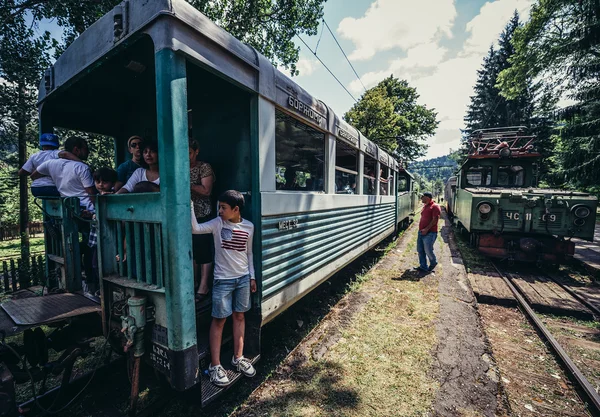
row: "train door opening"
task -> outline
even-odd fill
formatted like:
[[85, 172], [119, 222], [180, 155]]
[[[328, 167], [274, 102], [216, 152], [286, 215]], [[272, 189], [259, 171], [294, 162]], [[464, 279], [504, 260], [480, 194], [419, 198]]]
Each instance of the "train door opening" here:
[[[260, 213], [252, 213], [252, 198], [258, 198], [258, 194], [253, 195], [252, 184], [251, 124], [253, 95], [237, 86], [192, 63], [187, 63], [188, 105], [188, 121], [189, 137], [198, 143], [199, 149], [197, 160], [210, 164], [215, 177], [211, 195], [211, 219], [218, 215], [217, 202], [219, 195], [227, 190], [233, 189], [242, 193], [245, 199], [245, 206], [241, 216], [249, 220], [256, 226], [260, 226]], [[196, 305], [196, 320], [198, 344], [201, 367], [205, 369], [208, 365], [208, 332], [211, 320], [211, 307], [210, 298]], [[253, 311], [246, 314], [246, 327], [245, 356], [257, 356], [260, 321], [257, 326], [250, 317]], [[231, 326], [228, 320], [223, 335], [222, 363], [226, 364], [229, 360], [227, 352], [231, 346]], [[257, 309], [257, 303], [253, 303], [252, 311]], [[208, 284], [212, 287], [212, 275]], [[206, 354], [201, 353], [204, 347]]]

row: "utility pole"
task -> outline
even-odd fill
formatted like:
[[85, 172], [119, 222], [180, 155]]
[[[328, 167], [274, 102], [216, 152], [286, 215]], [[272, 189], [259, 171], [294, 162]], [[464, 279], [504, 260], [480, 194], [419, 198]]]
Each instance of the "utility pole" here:
[[[21, 269], [18, 273], [27, 275], [27, 280], [29, 280], [29, 267], [30, 251], [29, 228], [28, 191], [27, 176], [19, 176], [19, 205], [20, 209], [19, 216], [19, 228], [21, 243]], [[18, 101], [19, 105], [18, 114], [18, 149], [19, 167], [23, 166], [27, 159], [27, 136], [26, 138], [27, 118], [26, 87], [23, 81], [18, 82]], [[24, 276], [20, 275], [19, 279], [20, 283], [24, 282]]]

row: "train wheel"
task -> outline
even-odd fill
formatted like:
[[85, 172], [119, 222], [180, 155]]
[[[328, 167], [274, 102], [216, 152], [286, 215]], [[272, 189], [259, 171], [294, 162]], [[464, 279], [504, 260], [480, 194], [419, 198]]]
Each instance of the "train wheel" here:
[[479, 238], [478, 234], [474, 233], [471, 233], [470, 236], [470, 246], [474, 248], [477, 248], [479, 243]]

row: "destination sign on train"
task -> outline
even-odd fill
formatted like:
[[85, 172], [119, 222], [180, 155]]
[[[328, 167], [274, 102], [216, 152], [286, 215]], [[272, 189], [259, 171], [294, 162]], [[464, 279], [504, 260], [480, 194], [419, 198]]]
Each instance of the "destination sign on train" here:
[[358, 143], [358, 137], [357, 137], [350, 132], [338, 126], [338, 136], [342, 138], [347, 140], [355, 145], [359, 144]]
[[315, 121], [317, 124], [321, 125], [324, 120], [324, 118], [318, 111], [314, 109], [310, 106], [297, 99], [297, 98], [290, 95], [288, 98], [288, 103], [289, 107], [304, 116], [310, 119]]

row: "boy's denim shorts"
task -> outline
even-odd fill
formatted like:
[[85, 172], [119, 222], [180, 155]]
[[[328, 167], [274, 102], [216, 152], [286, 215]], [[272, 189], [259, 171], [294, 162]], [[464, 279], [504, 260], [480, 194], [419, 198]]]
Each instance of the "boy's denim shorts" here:
[[250, 308], [250, 276], [246, 275], [241, 277], [233, 279], [215, 279], [212, 291], [212, 317], [217, 318], [225, 318], [230, 316], [234, 312], [247, 312]]

